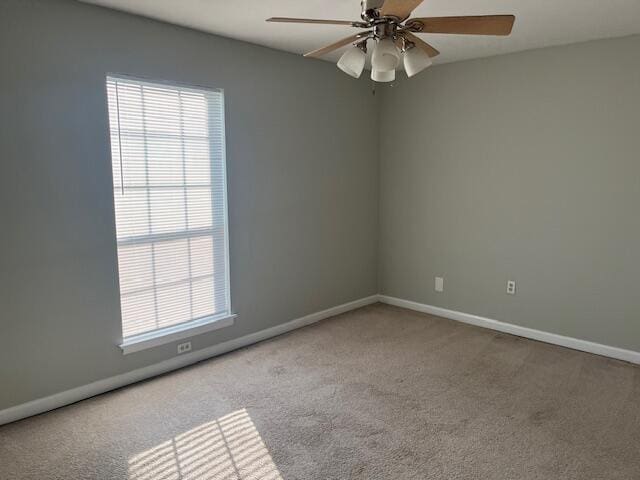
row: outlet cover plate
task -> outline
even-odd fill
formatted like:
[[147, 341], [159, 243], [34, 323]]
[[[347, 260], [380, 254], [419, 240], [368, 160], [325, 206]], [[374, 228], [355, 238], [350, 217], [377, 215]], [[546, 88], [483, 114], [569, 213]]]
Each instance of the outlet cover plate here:
[[182, 354], [191, 351], [191, 342], [189, 341], [190, 342], [185, 342], [177, 345], [177, 353], [180, 354]]

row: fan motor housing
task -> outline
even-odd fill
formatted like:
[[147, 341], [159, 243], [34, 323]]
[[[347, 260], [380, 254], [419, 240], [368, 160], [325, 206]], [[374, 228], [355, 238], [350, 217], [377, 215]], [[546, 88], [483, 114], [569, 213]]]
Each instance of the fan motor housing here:
[[374, 28], [373, 32], [375, 37], [379, 39], [390, 37], [392, 38], [395, 37], [397, 27], [395, 23], [387, 22], [389, 23], [380, 23], [376, 24], [373, 28]]

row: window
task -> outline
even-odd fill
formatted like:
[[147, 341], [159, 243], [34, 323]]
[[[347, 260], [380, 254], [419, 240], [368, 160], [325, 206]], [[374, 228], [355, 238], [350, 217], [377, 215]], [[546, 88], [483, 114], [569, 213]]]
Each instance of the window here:
[[107, 82], [121, 306], [124, 351], [128, 345], [132, 351], [147, 347], [130, 347], [150, 340], [153, 344], [166, 343], [156, 339], [167, 335], [174, 339], [192, 335], [183, 332], [230, 318], [230, 307], [226, 197], [224, 110], [223, 91], [201, 89], [109, 76]]

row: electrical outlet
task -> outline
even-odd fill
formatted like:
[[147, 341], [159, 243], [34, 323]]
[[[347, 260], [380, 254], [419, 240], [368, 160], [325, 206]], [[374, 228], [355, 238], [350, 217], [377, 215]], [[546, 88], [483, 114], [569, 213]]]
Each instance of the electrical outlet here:
[[507, 281], [507, 288], [506, 290], [507, 294], [511, 295], [515, 295], [516, 293], [516, 282], [512, 280], [508, 280], [510, 281]]
[[444, 290], [444, 281], [443, 277], [435, 277], [435, 291], [438, 292], [443, 292]]
[[182, 354], [191, 351], [191, 342], [183, 342], [185, 343], [178, 344], [177, 347], [177, 353], [180, 354]]

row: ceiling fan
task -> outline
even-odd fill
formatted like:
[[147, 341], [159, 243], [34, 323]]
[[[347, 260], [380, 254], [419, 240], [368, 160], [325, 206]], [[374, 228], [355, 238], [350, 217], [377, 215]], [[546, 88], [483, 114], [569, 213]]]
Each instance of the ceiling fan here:
[[347, 25], [362, 29], [366, 29], [319, 49], [306, 53], [304, 57], [319, 57], [349, 44], [354, 45], [342, 55], [337, 65], [341, 70], [355, 78], [359, 78], [364, 68], [368, 41], [373, 40], [374, 46], [371, 61], [371, 78], [378, 82], [389, 82], [395, 80], [395, 71], [399, 64], [402, 54], [405, 71], [410, 78], [432, 64], [431, 58], [437, 56], [440, 52], [414, 34], [424, 33], [488, 35], [506, 36], [510, 34], [515, 20], [514, 15], [495, 15], [409, 18], [414, 9], [421, 4], [424, 0], [361, 0], [361, 21], [334, 20], [275, 17], [267, 19], [268, 22], [322, 24], [333, 25]]

